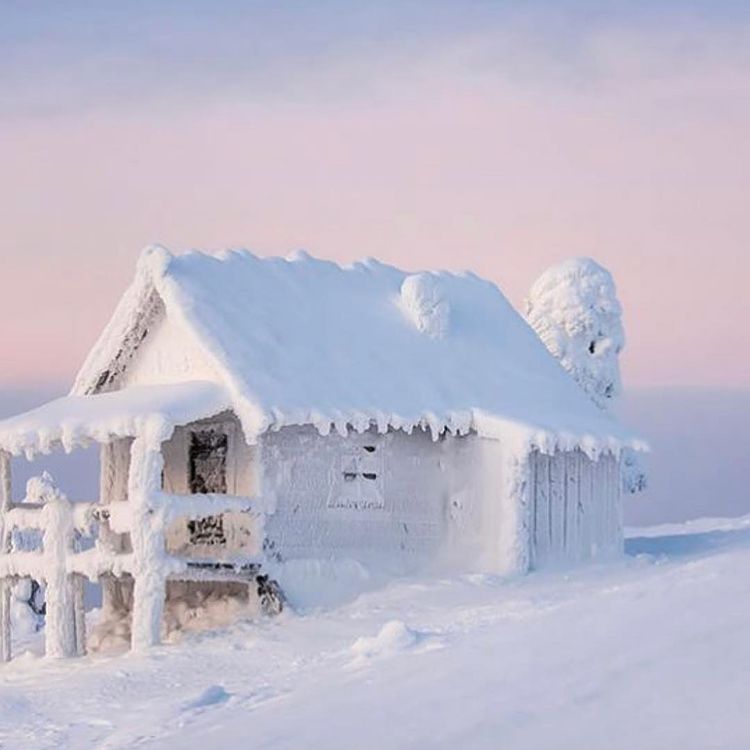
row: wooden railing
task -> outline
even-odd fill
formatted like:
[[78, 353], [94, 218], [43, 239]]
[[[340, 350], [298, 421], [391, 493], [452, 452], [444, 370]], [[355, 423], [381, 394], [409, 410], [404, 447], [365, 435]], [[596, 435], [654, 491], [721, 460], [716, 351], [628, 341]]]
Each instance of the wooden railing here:
[[[258, 531], [262, 531], [263, 513], [257, 510], [259, 500], [216, 494], [180, 496], [155, 490], [140, 494], [131, 487], [128, 501], [103, 504], [92, 502], [71, 502], [56, 488], [50, 487], [41, 503], [11, 503], [9, 457], [0, 452], [0, 661], [11, 659], [10, 594], [13, 583], [22, 578], [33, 578], [46, 584], [45, 650], [47, 655], [62, 657], [81, 655], [85, 652], [84, 579], [96, 581], [103, 576], [133, 576], [136, 588], [133, 617], [133, 646], [139, 648], [157, 642], [167, 579], [202, 580], [250, 579], [260, 570], [260, 556], [241, 555], [230, 560], [218, 549], [216, 561], [207, 556], [197, 560], [166, 553], [165, 531], [169, 523], [179, 518], [196, 519], [231, 512], [248, 513], [256, 518]], [[20, 530], [35, 530], [42, 535], [41, 547], [33, 551], [13, 550], [12, 534]], [[113, 549], [102, 532], [104, 528], [113, 533], [131, 535], [132, 552], [118, 552]]]

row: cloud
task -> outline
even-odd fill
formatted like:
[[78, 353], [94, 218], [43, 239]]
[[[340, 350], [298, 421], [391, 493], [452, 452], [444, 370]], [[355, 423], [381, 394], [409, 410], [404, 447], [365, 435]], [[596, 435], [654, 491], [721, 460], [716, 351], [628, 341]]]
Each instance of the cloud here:
[[498, 282], [517, 304], [543, 267], [571, 255], [592, 255], [613, 271], [625, 304], [627, 335], [625, 383], [701, 382], [742, 384], [750, 380], [750, 343], [750, 330], [731, 321], [745, 319], [749, 226], [744, 197], [750, 193], [748, 27], [739, 13], [680, 4], [680, 13], [631, 2], [601, 14], [602, 4], [559, 4], [435, 3], [429, 17], [423, 3], [366, 4], [354, 13], [332, 3], [298, 15], [288, 3], [250, 30], [246, 3], [227, 6], [205, 21], [193, 10], [168, 25], [170, 6], [93, 4], [90, 18], [75, 6], [57, 27], [61, 11], [1, 25], [0, 54], [24, 64], [2, 80], [5, 118], [0, 118], [0, 203], [6, 291], [0, 298], [0, 339], [11, 353], [0, 376], [4, 381], [71, 376], [123, 290], [140, 247], [153, 241], [180, 248], [243, 246], [271, 255], [300, 247], [343, 261], [371, 254], [408, 268], [468, 266]]
[[346, 101], [382, 95], [394, 86], [415, 85], [438, 74], [519, 82], [519, 86], [570, 88], [616, 85], [617, 81], [676, 74], [719, 59], [747, 61], [750, 9], [734, 2], [577, 2], [569, 0], [525, 3], [429, 0], [392, 2], [250, 3], [148, 2], [137, 0], [127, 3], [64, 3], [10, 4], [1, 11], [0, 52], [4, 74], [0, 88], [0, 116], [46, 116], [102, 109], [149, 111], [242, 102], [284, 103]]

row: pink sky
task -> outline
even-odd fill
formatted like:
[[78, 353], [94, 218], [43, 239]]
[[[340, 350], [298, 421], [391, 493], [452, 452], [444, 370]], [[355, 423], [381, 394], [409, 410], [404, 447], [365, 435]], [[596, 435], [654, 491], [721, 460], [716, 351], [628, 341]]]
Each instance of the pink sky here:
[[625, 385], [678, 384], [741, 386], [750, 384], [750, 335], [747, 279], [750, 274], [750, 77], [745, 54], [734, 35], [693, 57], [655, 37], [605, 36], [594, 40], [595, 71], [580, 79], [559, 81], [543, 65], [530, 76], [487, 75], [465, 61], [465, 54], [487, 42], [475, 38], [415, 62], [397, 57], [370, 65], [361, 88], [359, 74], [340, 61], [309, 79], [312, 93], [254, 99], [250, 90], [206, 100], [134, 106], [84, 107], [47, 116], [16, 114], [0, 118], [0, 214], [3, 292], [0, 298], [1, 386], [70, 380], [128, 282], [140, 247], [156, 241], [173, 249], [247, 247], [262, 254], [284, 254], [299, 247], [343, 262], [370, 255], [406, 267], [469, 268], [495, 281], [518, 307], [535, 277], [549, 264], [572, 255], [590, 255], [613, 271], [625, 309], [628, 344], [624, 361]]

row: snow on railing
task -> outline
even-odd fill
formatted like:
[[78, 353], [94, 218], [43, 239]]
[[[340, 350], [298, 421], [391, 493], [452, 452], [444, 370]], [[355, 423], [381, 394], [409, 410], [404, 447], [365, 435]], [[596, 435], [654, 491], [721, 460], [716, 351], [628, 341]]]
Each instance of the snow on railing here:
[[[135, 471], [131, 473], [127, 502], [103, 504], [92, 502], [70, 502], [47, 475], [30, 480], [26, 501], [15, 505], [10, 502], [8, 454], [0, 452], [0, 662], [11, 658], [10, 587], [17, 578], [29, 577], [46, 583], [47, 608], [45, 634], [45, 651], [50, 656], [71, 656], [85, 653], [83, 578], [95, 581], [104, 576], [132, 576], [135, 581], [133, 616], [133, 648], [143, 648], [158, 641], [166, 580], [176, 578], [241, 576], [259, 571], [261, 560], [245, 555], [235, 561], [203, 559], [197, 561], [168, 554], [165, 547], [165, 530], [169, 523], [180, 518], [195, 519], [230, 512], [244, 512], [256, 517], [261, 525], [264, 517], [260, 500], [217, 494], [171, 495], [156, 488], [155, 478], [160, 472], [161, 455], [147, 449], [135, 457]], [[34, 551], [12, 549], [12, 533], [19, 530], [42, 532], [41, 548]], [[119, 552], [109, 549], [100, 527], [105, 524], [112, 533], [130, 533], [133, 552]], [[95, 540], [93, 548], [80, 550], [80, 541], [87, 536]]]
[[[161, 512], [166, 524], [181, 518], [195, 519], [218, 515], [229, 512], [244, 512], [256, 517], [263, 517], [262, 505], [258, 499], [220, 494], [203, 494], [181, 495], [164, 493], [159, 491], [151, 495], [149, 507], [152, 512]], [[133, 522], [133, 505], [120, 502], [98, 507], [96, 511], [97, 518], [108, 520], [110, 529], [117, 533], [126, 533], [132, 530]]]
[[[34, 499], [43, 501], [15, 506], [10, 503], [10, 489], [7, 485], [3, 493], [2, 550], [0, 557], [0, 578], [3, 582], [4, 594], [15, 578], [28, 577], [46, 582], [46, 605], [45, 650], [48, 656], [63, 657], [83, 653], [85, 640], [84, 627], [83, 579], [70, 564], [76, 553], [77, 527], [87, 532], [91, 525], [85, 521], [90, 515], [92, 504], [82, 504], [74, 510], [73, 505], [53, 484], [50, 477], [46, 474], [29, 482], [29, 488], [35, 491]], [[14, 530], [39, 530], [42, 534], [41, 550], [36, 551], [13, 551], [11, 544], [11, 535]], [[8, 660], [11, 654], [9, 612], [3, 607], [0, 629], [2, 659]], [[8, 472], [6, 453], [0, 460], [4, 473]]]

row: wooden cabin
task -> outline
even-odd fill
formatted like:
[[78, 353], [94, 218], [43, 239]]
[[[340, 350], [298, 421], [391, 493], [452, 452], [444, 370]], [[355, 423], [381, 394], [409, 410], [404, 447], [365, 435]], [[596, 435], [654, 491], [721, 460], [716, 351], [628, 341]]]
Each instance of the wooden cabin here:
[[[0, 423], [0, 658], [11, 658], [9, 591], [14, 582], [28, 576], [47, 584], [47, 653], [64, 656], [86, 651], [82, 581], [101, 583], [104, 599], [99, 627], [120, 623], [134, 650], [160, 642], [170, 604], [224, 596], [272, 613], [301, 586], [318, 586], [309, 572], [317, 564], [352, 565], [381, 576], [455, 570], [516, 574], [532, 569], [616, 556], [623, 550], [620, 451], [641, 447], [637, 440], [587, 398], [493, 284], [470, 273], [410, 273], [370, 260], [345, 267], [302, 254], [286, 259], [264, 259], [242, 251], [213, 256], [196, 252], [177, 256], [157, 247], [143, 253], [134, 279], [66, 397]], [[100, 496], [83, 503], [51, 485], [20, 503], [11, 503], [11, 458], [73, 449], [100, 444]], [[39, 549], [20, 550], [13, 536], [26, 528], [42, 531]]]

